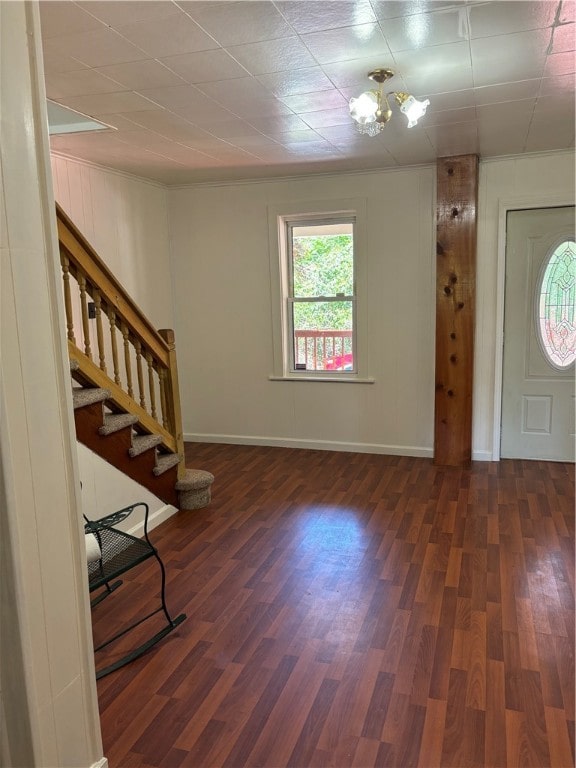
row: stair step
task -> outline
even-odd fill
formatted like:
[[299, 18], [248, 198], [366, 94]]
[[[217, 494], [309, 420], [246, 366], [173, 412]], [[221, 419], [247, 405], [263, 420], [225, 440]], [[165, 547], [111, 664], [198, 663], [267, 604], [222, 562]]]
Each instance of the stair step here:
[[180, 463], [181, 457], [177, 454], [158, 454], [156, 461], [156, 465], [153, 471], [154, 476], [159, 476]]
[[214, 475], [208, 471], [195, 469], [186, 469], [182, 478], [178, 480], [175, 486], [179, 497], [179, 507], [183, 510], [191, 510], [200, 509], [208, 505], [211, 500], [211, 486], [214, 479]]
[[131, 457], [135, 457], [158, 445], [162, 442], [162, 438], [160, 435], [149, 434], [145, 435], [135, 435], [132, 439], [132, 446], [129, 450], [129, 454]]
[[214, 475], [208, 471], [193, 469], [186, 469], [183, 478], [179, 479], [176, 484], [176, 490], [183, 491], [195, 490], [205, 488], [212, 484], [214, 480]]
[[128, 426], [131, 426], [138, 422], [138, 417], [128, 413], [123, 413], [121, 414], [105, 414], [104, 419], [104, 425], [99, 428], [98, 433], [104, 436], [112, 434]]
[[78, 361], [77, 360], [73, 358], [69, 360], [70, 366], [70, 371], [74, 371], [79, 369], [80, 365]]
[[72, 389], [73, 397], [73, 407], [75, 410], [98, 402], [104, 402], [111, 394], [109, 390], [101, 388], [84, 388], [76, 387]]

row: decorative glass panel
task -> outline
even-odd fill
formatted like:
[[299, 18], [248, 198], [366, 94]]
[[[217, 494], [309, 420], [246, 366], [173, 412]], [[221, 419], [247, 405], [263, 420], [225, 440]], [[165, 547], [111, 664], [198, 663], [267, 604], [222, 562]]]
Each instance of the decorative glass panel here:
[[559, 368], [566, 368], [576, 360], [576, 253], [574, 241], [564, 241], [554, 250], [544, 271], [539, 291], [539, 303], [538, 330], [543, 349], [550, 363]]

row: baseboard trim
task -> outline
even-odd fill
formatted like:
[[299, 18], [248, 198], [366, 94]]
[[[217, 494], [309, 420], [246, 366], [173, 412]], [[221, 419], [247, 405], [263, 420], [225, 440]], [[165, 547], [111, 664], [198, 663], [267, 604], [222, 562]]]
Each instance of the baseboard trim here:
[[480, 451], [476, 450], [472, 452], [472, 460], [477, 461], [487, 462], [494, 461], [493, 456], [491, 451]]
[[[171, 517], [179, 511], [173, 505], [164, 505], [163, 507], [149, 514], [148, 523], [148, 530], [149, 532]], [[139, 537], [143, 536], [144, 532], [144, 527], [143, 522], [140, 522], [126, 532], [132, 535]]]
[[349, 452], [356, 453], [366, 453], [433, 458], [433, 449], [419, 446], [405, 446], [314, 440], [290, 438], [277, 438], [261, 436], [251, 436], [216, 434], [184, 433], [184, 442], [197, 442], [248, 445], [257, 445], [275, 447], [300, 448], [304, 449]]
[[103, 757], [95, 763], [92, 764], [90, 768], [108, 768], [108, 761], [106, 757]]

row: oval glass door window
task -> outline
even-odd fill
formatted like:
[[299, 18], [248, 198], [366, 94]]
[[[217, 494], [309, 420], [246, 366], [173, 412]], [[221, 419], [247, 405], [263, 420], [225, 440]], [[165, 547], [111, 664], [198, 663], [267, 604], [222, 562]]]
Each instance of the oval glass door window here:
[[574, 240], [566, 240], [556, 247], [550, 255], [539, 285], [538, 302], [538, 334], [544, 353], [550, 364], [557, 368], [564, 369], [570, 366], [576, 358], [576, 252]]

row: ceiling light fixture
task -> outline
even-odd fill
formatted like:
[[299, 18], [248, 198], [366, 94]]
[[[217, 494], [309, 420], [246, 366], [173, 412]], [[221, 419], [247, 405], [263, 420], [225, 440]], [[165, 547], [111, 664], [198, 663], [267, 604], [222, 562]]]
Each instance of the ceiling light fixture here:
[[419, 118], [424, 115], [429, 104], [430, 100], [419, 101], [413, 96], [405, 92], [395, 92], [383, 93], [383, 84], [394, 76], [394, 72], [389, 69], [379, 68], [368, 73], [368, 77], [380, 86], [364, 92], [357, 98], [351, 98], [349, 104], [350, 113], [355, 122], [359, 132], [371, 136], [376, 136], [392, 118], [392, 111], [387, 96], [393, 96], [400, 109], [407, 116], [409, 128], [415, 126]]

